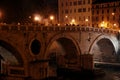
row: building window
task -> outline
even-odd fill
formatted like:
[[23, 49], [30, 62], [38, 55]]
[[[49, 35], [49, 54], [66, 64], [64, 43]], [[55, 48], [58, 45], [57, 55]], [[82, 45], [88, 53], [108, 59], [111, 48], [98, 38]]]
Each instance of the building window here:
[[86, 12], [86, 8], [83, 8], [83, 12]]
[[73, 4], [74, 4], [75, 7], [77, 4], [76, 0]]
[[104, 18], [102, 15], [102, 20], [103, 22]]
[[102, 5], [102, 8], [104, 8], [104, 5]]
[[88, 12], [90, 12], [91, 8], [88, 8]]
[[78, 5], [81, 5], [82, 3], [82, 1], [78, 1]]
[[102, 10], [102, 14], [104, 14], [104, 10]]
[[99, 11], [97, 9], [97, 14], [99, 14]]
[[108, 8], [107, 13], [109, 13], [109, 9]]
[[83, 4], [85, 4], [85, 0], [83, 0]]
[[80, 8], [79, 7], [78, 12], [82, 12], [82, 9]]
[[76, 13], [76, 9], [74, 9], [74, 13]]
[[62, 2], [61, 4], [62, 8], [64, 5]]
[[68, 3], [66, 1], [66, 6], [68, 6]]
[[114, 7], [113, 12], [116, 12], [116, 9]]
[[99, 5], [96, 5], [95, 8], [98, 9], [99, 7]]
[[72, 2], [70, 2], [70, 6], [72, 6]]
[[115, 8], [115, 4], [114, 2], [114, 6]]
[[90, 0], [88, 0], [88, 4], [90, 4]]
[[94, 10], [92, 10], [92, 15], [94, 15]]
[[96, 17], [96, 21], [99, 21], [98, 18], [99, 17]]
[[68, 14], [68, 10], [66, 8], [65, 13], [66, 14]]

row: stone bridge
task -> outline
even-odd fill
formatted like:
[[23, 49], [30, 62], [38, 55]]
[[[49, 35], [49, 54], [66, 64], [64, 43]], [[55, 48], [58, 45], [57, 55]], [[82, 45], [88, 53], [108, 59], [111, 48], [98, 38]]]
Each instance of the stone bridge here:
[[88, 66], [94, 65], [88, 61], [92, 59], [92, 58], [86, 57], [86, 59], [84, 59], [86, 64], [82, 65], [82, 55], [92, 55], [93, 58], [94, 59], [90, 62], [94, 61], [103, 62], [120, 62], [119, 53], [119, 41], [120, 37], [119, 35], [119, 31], [117, 30], [102, 28], [85, 27], [77, 26], [49, 26], [29, 25], [1, 25], [0, 28], [0, 48], [1, 68], [1, 73], [6, 74], [8, 74], [6, 78], [12, 80], [16, 79], [19, 80], [23, 80], [24, 78], [41, 79], [45, 77], [51, 76], [55, 76], [56, 74], [55, 69], [56, 71], [56, 66], [75, 68], [87, 67], [91, 69], [92, 68]]

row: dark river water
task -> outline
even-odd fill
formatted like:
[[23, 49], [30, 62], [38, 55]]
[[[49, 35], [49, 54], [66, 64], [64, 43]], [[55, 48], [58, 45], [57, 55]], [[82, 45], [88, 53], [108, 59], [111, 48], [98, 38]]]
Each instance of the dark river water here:
[[120, 80], [120, 69], [110, 68], [112, 69], [108, 68], [109, 69], [104, 68], [103, 70], [105, 71], [105, 75], [104, 76], [95, 78], [95, 80]]
[[96, 76], [90, 77], [83, 75], [85, 76], [81, 76], [84, 78], [77, 79], [79, 78], [67, 79], [61, 79], [64, 80], [120, 80], [120, 67], [115, 68], [117, 67], [107, 67], [103, 68], [99, 68], [103, 70], [101, 71], [104, 71], [105, 74], [101, 76], [101, 75], [96, 77]]
[[120, 65], [100, 65], [96, 67], [102, 69], [105, 73], [105, 75], [104, 76], [95, 78], [95, 80], [120, 80]]
[[[115, 66], [110, 67], [112, 66], [99, 66], [101, 67], [96, 67], [94, 68], [98, 69], [98, 73], [102, 71], [103, 73], [105, 74], [95, 76], [91, 76], [91, 74], [89, 75], [78, 75], [80, 74], [77, 75], [73, 73], [69, 75], [62, 77], [64, 76], [59, 77], [55, 78], [57, 77], [48, 78], [43, 80], [120, 80], [120, 66], [115, 67], [117, 66], [113, 67]], [[62, 74], [66, 75], [66, 73], [64, 74], [63, 72]], [[100, 69], [101, 71], [99, 71]]]

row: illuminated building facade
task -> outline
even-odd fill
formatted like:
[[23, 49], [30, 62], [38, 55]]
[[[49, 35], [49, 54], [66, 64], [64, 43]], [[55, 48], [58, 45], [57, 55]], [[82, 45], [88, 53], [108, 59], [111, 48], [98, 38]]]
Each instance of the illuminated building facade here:
[[119, 28], [120, 24], [120, 0], [98, 0], [94, 2], [93, 1], [92, 8], [92, 26], [95, 27], [101, 27], [112, 28], [116, 28], [114, 29]]
[[92, 0], [58, 0], [58, 4], [59, 16], [59, 23], [62, 24], [71, 24], [85, 26], [90, 26], [92, 25], [91, 22], [92, 24], [91, 20], [92, 22], [91, 15], [91, 9], [92, 5], [90, 4], [92, 4]]

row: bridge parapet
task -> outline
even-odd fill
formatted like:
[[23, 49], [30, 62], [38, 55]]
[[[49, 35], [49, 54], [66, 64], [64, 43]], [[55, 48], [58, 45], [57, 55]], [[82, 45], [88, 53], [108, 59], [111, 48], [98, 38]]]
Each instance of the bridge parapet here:
[[2, 31], [6, 30], [10, 30], [23, 31], [43, 31], [47, 32], [56, 31], [65, 31], [69, 32], [70, 30], [70, 32], [85, 31], [99, 32], [103, 33], [101, 32], [106, 33], [117, 33], [120, 31], [113, 29], [103, 28], [89, 27], [75, 26], [43, 26], [31, 25], [33, 26], [25, 25], [1, 25], [0, 28], [0, 30], [4, 30]]

